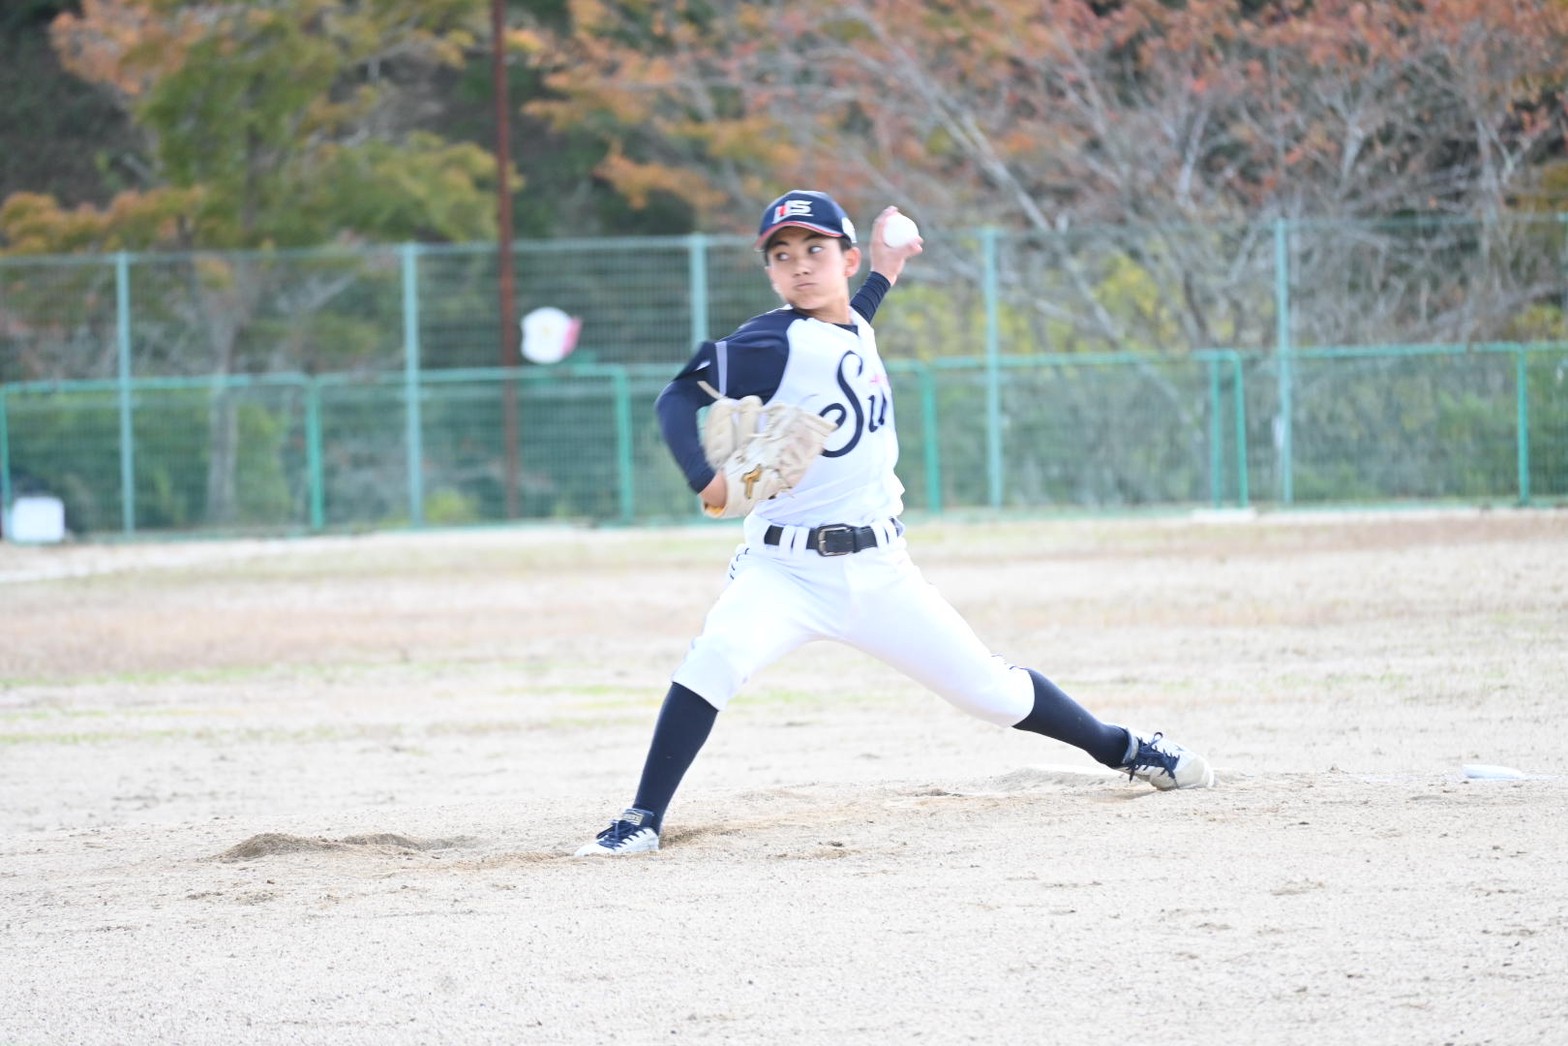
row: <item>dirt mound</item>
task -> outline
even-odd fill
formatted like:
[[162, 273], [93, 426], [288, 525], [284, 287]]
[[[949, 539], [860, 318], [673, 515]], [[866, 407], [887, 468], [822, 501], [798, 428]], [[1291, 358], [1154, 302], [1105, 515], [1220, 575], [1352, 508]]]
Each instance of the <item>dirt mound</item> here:
[[361, 834], [348, 836], [335, 840], [318, 837], [310, 838], [281, 833], [263, 833], [251, 837], [218, 855], [217, 860], [228, 862], [245, 861], [291, 853], [311, 852], [418, 852], [449, 849], [461, 844], [461, 840], [449, 839], [421, 840], [394, 833]]

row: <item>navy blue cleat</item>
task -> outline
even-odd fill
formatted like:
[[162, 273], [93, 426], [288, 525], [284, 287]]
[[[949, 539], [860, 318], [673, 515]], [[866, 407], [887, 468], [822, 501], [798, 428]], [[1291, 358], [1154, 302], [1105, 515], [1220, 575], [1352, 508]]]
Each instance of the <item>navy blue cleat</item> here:
[[1135, 778], [1144, 780], [1159, 790], [1211, 787], [1215, 785], [1215, 777], [1212, 769], [1205, 758], [1167, 739], [1159, 732], [1149, 734], [1129, 728], [1130, 739], [1128, 760], [1120, 768], [1128, 773], [1130, 780]]

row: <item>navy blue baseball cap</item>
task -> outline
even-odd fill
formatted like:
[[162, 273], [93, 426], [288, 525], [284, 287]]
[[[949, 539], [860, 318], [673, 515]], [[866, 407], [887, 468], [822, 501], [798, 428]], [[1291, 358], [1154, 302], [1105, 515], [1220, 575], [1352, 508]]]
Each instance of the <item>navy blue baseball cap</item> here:
[[800, 227], [826, 235], [844, 238], [849, 245], [855, 244], [855, 230], [853, 224], [841, 206], [824, 192], [810, 190], [792, 190], [777, 198], [765, 211], [760, 222], [755, 246], [760, 250], [778, 229], [788, 226]]

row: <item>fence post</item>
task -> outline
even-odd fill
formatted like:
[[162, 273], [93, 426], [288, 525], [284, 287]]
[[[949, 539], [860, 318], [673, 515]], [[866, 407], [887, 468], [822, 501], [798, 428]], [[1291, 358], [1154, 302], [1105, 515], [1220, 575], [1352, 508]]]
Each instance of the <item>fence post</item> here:
[[307, 376], [305, 385], [307, 481], [309, 496], [310, 529], [314, 532], [321, 532], [324, 528], [324, 487], [320, 401], [320, 381], [314, 376]]
[[687, 237], [688, 251], [688, 265], [690, 289], [690, 341], [687, 349], [691, 350], [707, 339], [709, 306], [708, 299], [707, 248], [707, 238], [701, 233], [692, 233]]
[[129, 256], [124, 250], [115, 254], [117, 335], [119, 399], [121, 496], [123, 530], [128, 536], [135, 530], [135, 503], [134, 434], [132, 421], [131, 358], [130, 292], [129, 279]]
[[614, 403], [620, 518], [623, 523], [631, 523], [635, 517], [635, 497], [631, 399], [629, 376], [624, 366], [616, 366], [611, 373]]
[[1281, 500], [1286, 507], [1293, 503], [1293, 420], [1290, 327], [1288, 229], [1286, 219], [1276, 218], [1274, 224], [1276, 324], [1277, 339], [1276, 350], [1278, 389], [1277, 449]]
[[1209, 467], [1211, 506], [1217, 508], [1221, 505], [1222, 498], [1220, 476], [1222, 461], [1221, 397], [1218, 355], [1210, 355], [1207, 361], [1209, 374], [1209, 442], [1210, 448]]
[[1517, 471], [1520, 506], [1529, 506], [1531, 498], [1529, 467], [1529, 418], [1528, 395], [1528, 358], [1526, 348], [1520, 345], [1516, 350], [1517, 442]]
[[987, 466], [990, 507], [997, 508], [1002, 504], [1002, 464], [999, 356], [1000, 344], [998, 286], [998, 229], [989, 226], [981, 229], [983, 264], [983, 289], [986, 319], [985, 332]]
[[1245, 397], [1243, 360], [1239, 353], [1231, 352], [1234, 374], [1235, 434], [1237, 461], [1237, 490], [1238, 508], [1249, 508], [1250, 498], [1248, 465]]
[[419, 314], [417, 276], [417, 243], [405, 243], [402, 248], [402, 280], [404, 327], [405, 369], [406, 431], [410, 524], [415, 528], [424, 526], [422, 476], [422, 429], [420, 413], [420, 375]]

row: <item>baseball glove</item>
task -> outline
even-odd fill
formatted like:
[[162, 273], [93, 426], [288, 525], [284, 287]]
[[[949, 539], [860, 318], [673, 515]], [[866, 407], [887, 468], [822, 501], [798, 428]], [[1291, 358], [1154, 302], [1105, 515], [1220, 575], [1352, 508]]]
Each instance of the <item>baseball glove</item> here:
[[800, 407], [782, 404], [764, 406], [757, 396], [749, 396], [738, 400], [722, 396], [710, 407], [702, 435], [704, 451], [710, 465], [726, 476], [727, 500], [721, 508], [706, 505], [704, 511], [715, 518], [737, 518], [747, 515], [756, 504], [789, 491], [798, 483], [812, 462], [819, 456], [836, 423]]

